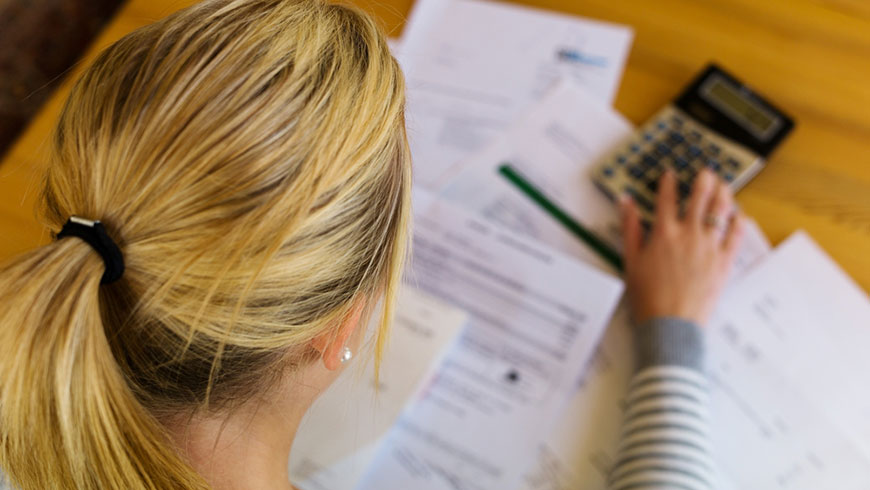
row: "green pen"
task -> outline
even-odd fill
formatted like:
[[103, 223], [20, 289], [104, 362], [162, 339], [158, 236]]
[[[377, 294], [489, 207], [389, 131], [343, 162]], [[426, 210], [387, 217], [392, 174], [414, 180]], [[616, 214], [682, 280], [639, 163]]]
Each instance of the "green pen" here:
[[570, 232], [590, 247], [617, 270], [623, 272], [623, 262], [620, 254], [593, 233], [584, 227], [564, 211], [526, 179], [507, 162], [499, 166], [498, 172]]

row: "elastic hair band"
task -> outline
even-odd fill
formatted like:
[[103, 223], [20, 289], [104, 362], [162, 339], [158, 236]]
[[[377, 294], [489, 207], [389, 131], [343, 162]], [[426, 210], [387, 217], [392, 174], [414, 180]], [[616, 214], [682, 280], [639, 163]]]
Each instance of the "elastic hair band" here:
[[56, 236], [58, 240], [68, 236], [72, 236], [80, 238], [92, 246], [101, 256], [105, 265], [105, 270], [100, 283], [107, 284], [114, 282], [122, 277], [125, 267], [122, 253], [113, 240], [109, 237], [100, 221], [94, 221], [74, 216], [71, 216]]

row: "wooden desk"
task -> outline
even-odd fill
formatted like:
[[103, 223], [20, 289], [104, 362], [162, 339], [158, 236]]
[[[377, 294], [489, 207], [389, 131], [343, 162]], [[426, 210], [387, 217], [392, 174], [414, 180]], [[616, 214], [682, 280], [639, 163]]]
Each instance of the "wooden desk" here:
[[[643, 0], [526, 0], [525, 4], [632, 25], [637, 33], [615, 108], [638, 124], [671, 99], [708, 60], [716, 60], [795, 116], [798, 128], [765, 169], [738, 197], [745, 210], [757, 219], [774, 244], [799, 228], [806, 229], [866, 290], [870, 290], [870, 5], [864, 0], [660, 0], [653, 5]], [[0, 259], [47, 241], [47, 232], [33, 219], [33, 207], [44, 146], [72, 80], [80, 73], [80, 65], [21, 137], [0, 166]], [[85, 57], [90, 60], [97, 51], [128, 32], [192, 2], [185, 0], [130, 0]], [[398, 34], [413, 0], [357, 0], [359, 4], [382, 19], [389, 32]]]

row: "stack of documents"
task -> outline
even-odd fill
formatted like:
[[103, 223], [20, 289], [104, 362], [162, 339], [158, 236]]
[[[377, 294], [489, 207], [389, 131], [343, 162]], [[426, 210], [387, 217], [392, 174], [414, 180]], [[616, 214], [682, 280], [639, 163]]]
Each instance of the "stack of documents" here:
[[[348, 370], [308, 413], [292, 451], [291, 478], [301, 490], [401, 489], [603, 490], [618, 442], [624, 398], [633, 369], [632, 333], [627, 307], [620, 302], [624, 288], [616, 269], [499, 173], [507, 164], [615, 250], [621, 248], [616, 208], [590, 183], [590, 166], [634, 131], [632, 125], [611, 107], [633, 36], [628, 27], [480, 0], [418, 0], [401, 40], [391, 43], [408, 79], [407, 123], [415, 166], [413, 254], [379, 391], [373, 384], [372, 369]], [[862, 374], [870, 371], [870, 299], [802, 232], [773, 250], [757, 225], [751, 221], [727, 292], [707, 330], [716, 456], [725, 489], [864, 489], [870, 479], [870, 393], [864, 393]]]

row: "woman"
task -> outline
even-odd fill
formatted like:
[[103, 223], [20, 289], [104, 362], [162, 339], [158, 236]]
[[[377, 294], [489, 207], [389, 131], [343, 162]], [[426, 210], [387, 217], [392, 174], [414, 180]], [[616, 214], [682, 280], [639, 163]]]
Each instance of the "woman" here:
[[[306, 409], [340, 372], [340, 365], [360, 349], [367, 317], [382, 297], [385, 305], [375, 351], [379, 355], [406, 251], [411, 171], [403, 118], [404, 86], [401, 73], [376, 25], [360, 11], [311, 0], [210, 0], [130, 34], [106, 50], [75, 85], [58, 122], [42, 193], [42, 217], [58, 239], [7, 262], [0, 274], [0, 465], [12, 484], [23, 489], [73, 488], [86, 489], [270, 489], [291, 488], [285, 471], [294, 434]], [[673, 205], [660, 205], [660, 225], [643, 247], [634, 207], [625, 204], [628, 275], [638, 321], [652, 323], [642, 336], [666, 338], [678, 329], [692, 339], [719, 291], [737, 238], [722, 245], [714, 230], [701, 224], [700, 216], [727, 216], [731, 197], [706, 175], [686, 220], [679, 221]], [[673, 182], [664, 180], [662, 198], [673, 200]], [[650, 350], [644, 362], [673, 361]]]

